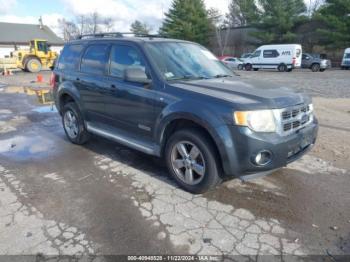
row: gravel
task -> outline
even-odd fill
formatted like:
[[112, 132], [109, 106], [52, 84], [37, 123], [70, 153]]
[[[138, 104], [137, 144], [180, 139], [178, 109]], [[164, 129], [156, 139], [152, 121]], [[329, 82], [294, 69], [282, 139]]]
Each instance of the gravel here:
[[328, 70], [322, 73], [320, 72], [314, 73], [309, 70], [296, 70], [290, 73], [282, 73], [275, 71], [261, 70], [257, 72], [249, 71], [237, 71], [244, 79], [257, 79], [274, 83], [278, 85], [289, 87], [294, 89], [317, 97], [334, 98], [350, 98], [350, 71], [334, 70]]

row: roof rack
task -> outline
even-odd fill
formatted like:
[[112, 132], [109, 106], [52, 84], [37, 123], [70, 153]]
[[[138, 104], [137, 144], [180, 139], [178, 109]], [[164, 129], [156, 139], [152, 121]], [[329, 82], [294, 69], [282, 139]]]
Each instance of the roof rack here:
[[105, 33], [87, 34], [78, 36], [78, 39], [93, 38], [99, 38], [118, 37], [123, 37], [126, 35], [135, 35], [133, 36], [138, 37], [159, 38], [165, 38], [165, 36], [148, 34], [137, 34], [130, 32], [124, 32], [126, 33], [120, 32], [105, 32]]

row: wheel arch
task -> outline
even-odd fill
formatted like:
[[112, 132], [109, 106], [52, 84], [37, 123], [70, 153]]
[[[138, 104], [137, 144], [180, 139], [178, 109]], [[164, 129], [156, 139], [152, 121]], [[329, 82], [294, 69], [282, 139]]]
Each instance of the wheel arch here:
[[41, 64], [41, 61], [39, 57], [35, 55], [31, 54], [27, 55], [26, 54], [23, 58], [22, 63], [23, 68], [25, 68], [27, 63], [30, 59], [35, 59], [39, 61]]
[[164, 155], [167, 142], [173, 133], [174, 134], [177, 130], [179, 130], [186, 128], [195, 128], [202, 132], [209, 140], [212, 144], [216, 151], [218, 158], [219, 164], [222, 169], [222, 165], [224, 157], [223, 157], [225, 153], [215, 129], [211, 128], [209, 124], [201, 119], [192, 115], [186, 114], [178, 114], [178, 115], [170, 117], [162, 126], [160, 133], [157, 140], [160, 146], [160, 156]]

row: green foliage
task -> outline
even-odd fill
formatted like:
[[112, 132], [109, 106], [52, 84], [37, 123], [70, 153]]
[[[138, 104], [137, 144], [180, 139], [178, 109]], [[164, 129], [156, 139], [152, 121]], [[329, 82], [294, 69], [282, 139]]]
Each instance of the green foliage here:
[[160, 34], [168, 37], [187, 40], [197, 42], [204, 45], [207, 45], [213, 28], [212, 21], [209, 17], [208, 12], [205, 7], [204, 0], [173, 0], [172, 5], [168, 12], [165, 15], [166, 17], [160, 30]]
[[276, 43], [289, 43], [295, 41], [296, 35], [294, 32], [296, 25], [302, 20], [306, 19], [304, 15], [306, 11], [306, 6], [303, 0], [259, 0], [259, 6], [261, 7], [261, 11], [259, 15], [258, 22], [252, 23], [259, 31], [252, 34], [265, 44]]
[[226, 19], [225, 24], [229, 26], [235, 26], [233, 27], [241, 26], [245, 26], [249, 25], [258, 21], [259, 15], [259, 11], [257, 7], [256, 2], [255, 0], [232, 0], [229, 6], [229, 11], [227, 15], [226, 14]]
[[325, 29], [319, 29], [318, 32], [324, 36], [324, 43], [327, 47], [332, 48], [344, 48], [350, 46], [350, 0], [327, 0], [324, 6], [321, 7], [315, 17], [325, 23], [326, 27]]
[[145, 35], [149, 34], [150, 28], [147, 26], [148, 25], [137, 20], [135, 20], [131, 25], [130, 31], [136, 35]]

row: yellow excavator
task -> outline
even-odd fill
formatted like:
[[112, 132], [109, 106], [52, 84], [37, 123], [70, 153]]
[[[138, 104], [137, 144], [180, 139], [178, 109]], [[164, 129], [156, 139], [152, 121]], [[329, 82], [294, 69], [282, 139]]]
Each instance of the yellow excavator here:
[[40, 72], [42, 70], [52, 69], [58, 56], [57, 52], [51, 51], [49, 46], [47, 40], [39, 39], [34, 39], [30, 41], [30, 48], [21, 50], [19, 49], [11, 53], [11, 57], [7, 58], [0, 58], [0, 69], [6, 70], [17, 69], [21, 69], [29, 72], [36, 73]]

